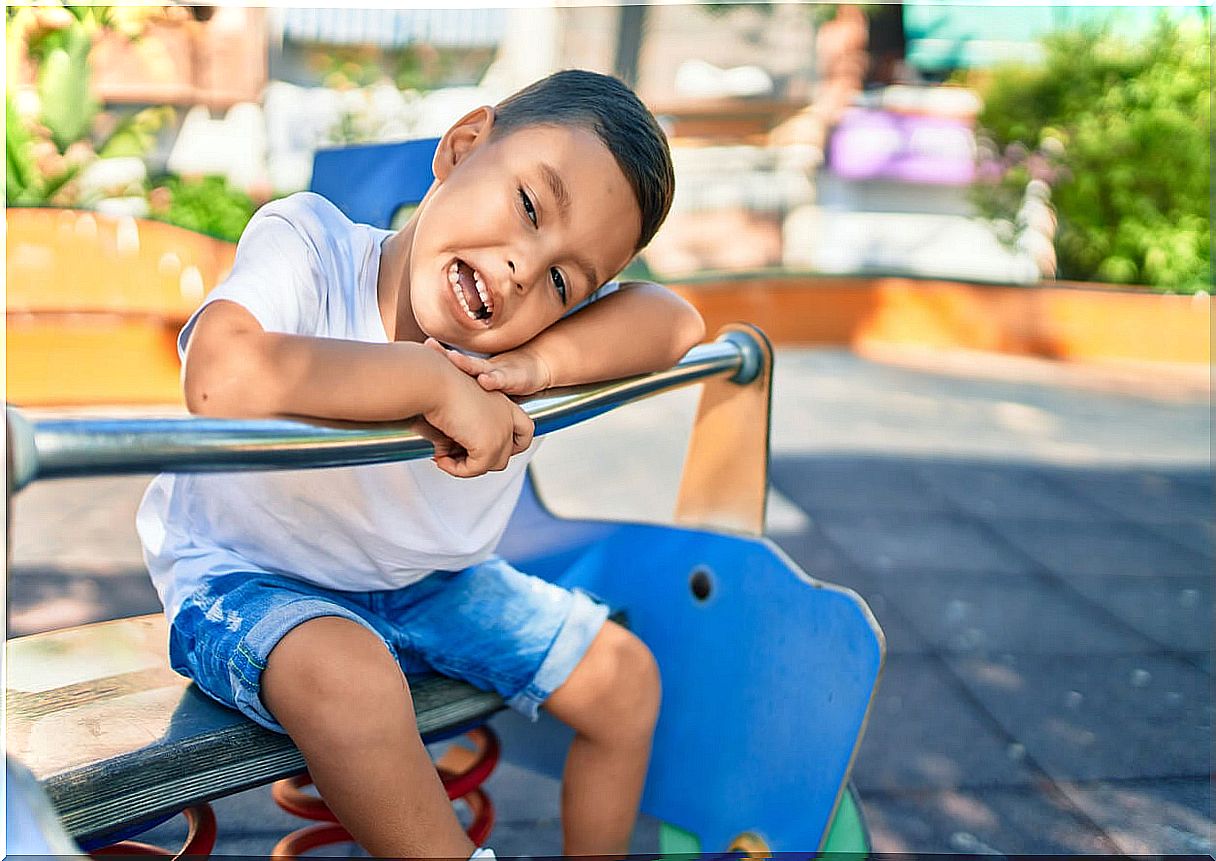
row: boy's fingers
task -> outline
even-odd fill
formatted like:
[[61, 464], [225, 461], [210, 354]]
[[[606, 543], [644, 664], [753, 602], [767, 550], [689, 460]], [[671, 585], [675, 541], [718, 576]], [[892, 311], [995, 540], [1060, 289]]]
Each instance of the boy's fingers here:
[[512, 416], [513, 420], [513, 427], [512, 454], [517, 454], [525, 450], [531, 445], [535, 428], [533, 420], [520, 408], [513, 404]]
[[485, 360], [475, 358], [445, 347], [432, 336], [423, 341], [425, 346], [444, 356], [458, 368], [471, 376], [475, 376], [491, 367]]
[[477, 377], [478, 382], [485, 391], [494, 391], [505, 390], [503, 371], [497, 370], [482, 372]]
[[479, 476], [494, 468], [487, 462], [487, 452], [470, 452], [460, 447], [453, 453], [436, 458], [436, 464], [444, 471], [454, 476], [463, 478]]
[[452, 472], [459, 477], [475, 477], [491, 471], [500, 471], [505, 468], [506, 458], [494, 452], [483, 452], [475, 454], [471, 454], [458, 465], [458, 472]]
[[434, 447], [436, 455], [445, 454], [455, 451], [462, 450], [461, 446], [443, 432], [425, 420], [420, 420], [415, 423], [413, 427], [423, 438], [431, 442]]
[[519, 369], [510, 369], [500, 367], [479, 375], [477, 379], [482, 388], [487, 391], [500, 391], [508, 395], [528, 395], [534, 393], [540, 389], [530, 380], [525, 372]]
[[458, 353], [453, 352], [450, 357], [460, 368], [473, 376], [483, 373], [488, 373], [494, 371], [494, 366], [487, 360]]
[[433, 461], [441, 470], [456, 477], [464, 477], [469, 474], [467, 468], [468, 455], [464, 447], [433, 426], [429, 422], [421, 421], [415, 426], [419, 434], [431, 442], [434, 448]]

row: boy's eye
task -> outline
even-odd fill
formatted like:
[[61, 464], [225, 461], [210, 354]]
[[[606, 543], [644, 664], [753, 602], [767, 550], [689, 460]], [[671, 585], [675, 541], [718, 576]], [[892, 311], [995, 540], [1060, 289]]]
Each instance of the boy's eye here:
[[551, 271], [551, 275], [554, 285], [563, 304], [567, 302], [567, 287], [561, 272], [554, 267]]
[[535, 227], [537, 224], [537, 217], [535, 209], [529, 197], [522, 187], [518, 187], [518, 194], [525, 212], [527, 216]]

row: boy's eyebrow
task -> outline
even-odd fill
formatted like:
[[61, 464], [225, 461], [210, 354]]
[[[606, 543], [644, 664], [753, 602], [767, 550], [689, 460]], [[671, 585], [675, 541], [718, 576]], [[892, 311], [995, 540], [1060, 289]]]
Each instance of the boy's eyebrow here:
[[542, 162], [539, 168], [547, 184], [557, 201], [562, 217], [564, 218], [571, 204], [571, 197], [562, 179], [556, 170], [549, 164]]
[[[571, 204], [571, 197], [567, 188], [557, 170], [547, 163], [542, 162], [539, 166], [540, 171], [545, 181], [557, 202], [561, 218], [565, 218]], [[585, 258], [579, 257], [574, 260], [590, 286], [590, 291], [596, 290], [600, 285], [597, 273], [593, 265]]]

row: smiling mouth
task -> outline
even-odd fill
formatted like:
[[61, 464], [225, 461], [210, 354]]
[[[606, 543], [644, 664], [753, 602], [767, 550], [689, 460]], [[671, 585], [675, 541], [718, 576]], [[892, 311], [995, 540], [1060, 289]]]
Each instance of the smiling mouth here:
[[459, 303], [468, 317], [472, 320], [488, 323], [492, 318], [494, 310], [492, 296], [485, 286], [480, 273], [462, 260], [457, 259], [448, 266], [447, 276], [448, 281]]

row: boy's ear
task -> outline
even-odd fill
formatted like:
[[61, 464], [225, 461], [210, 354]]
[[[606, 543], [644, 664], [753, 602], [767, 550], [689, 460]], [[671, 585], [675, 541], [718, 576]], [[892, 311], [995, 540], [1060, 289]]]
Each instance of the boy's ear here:
[[493, 125], [495, 116], [494, 109], [489, 106], [482, 106], [471, 111], [454, 124], [441, 138], [433, 160], [433, 173], [437, 180], [444, 181], [452, 170], [467, 154], [487, 140]]

